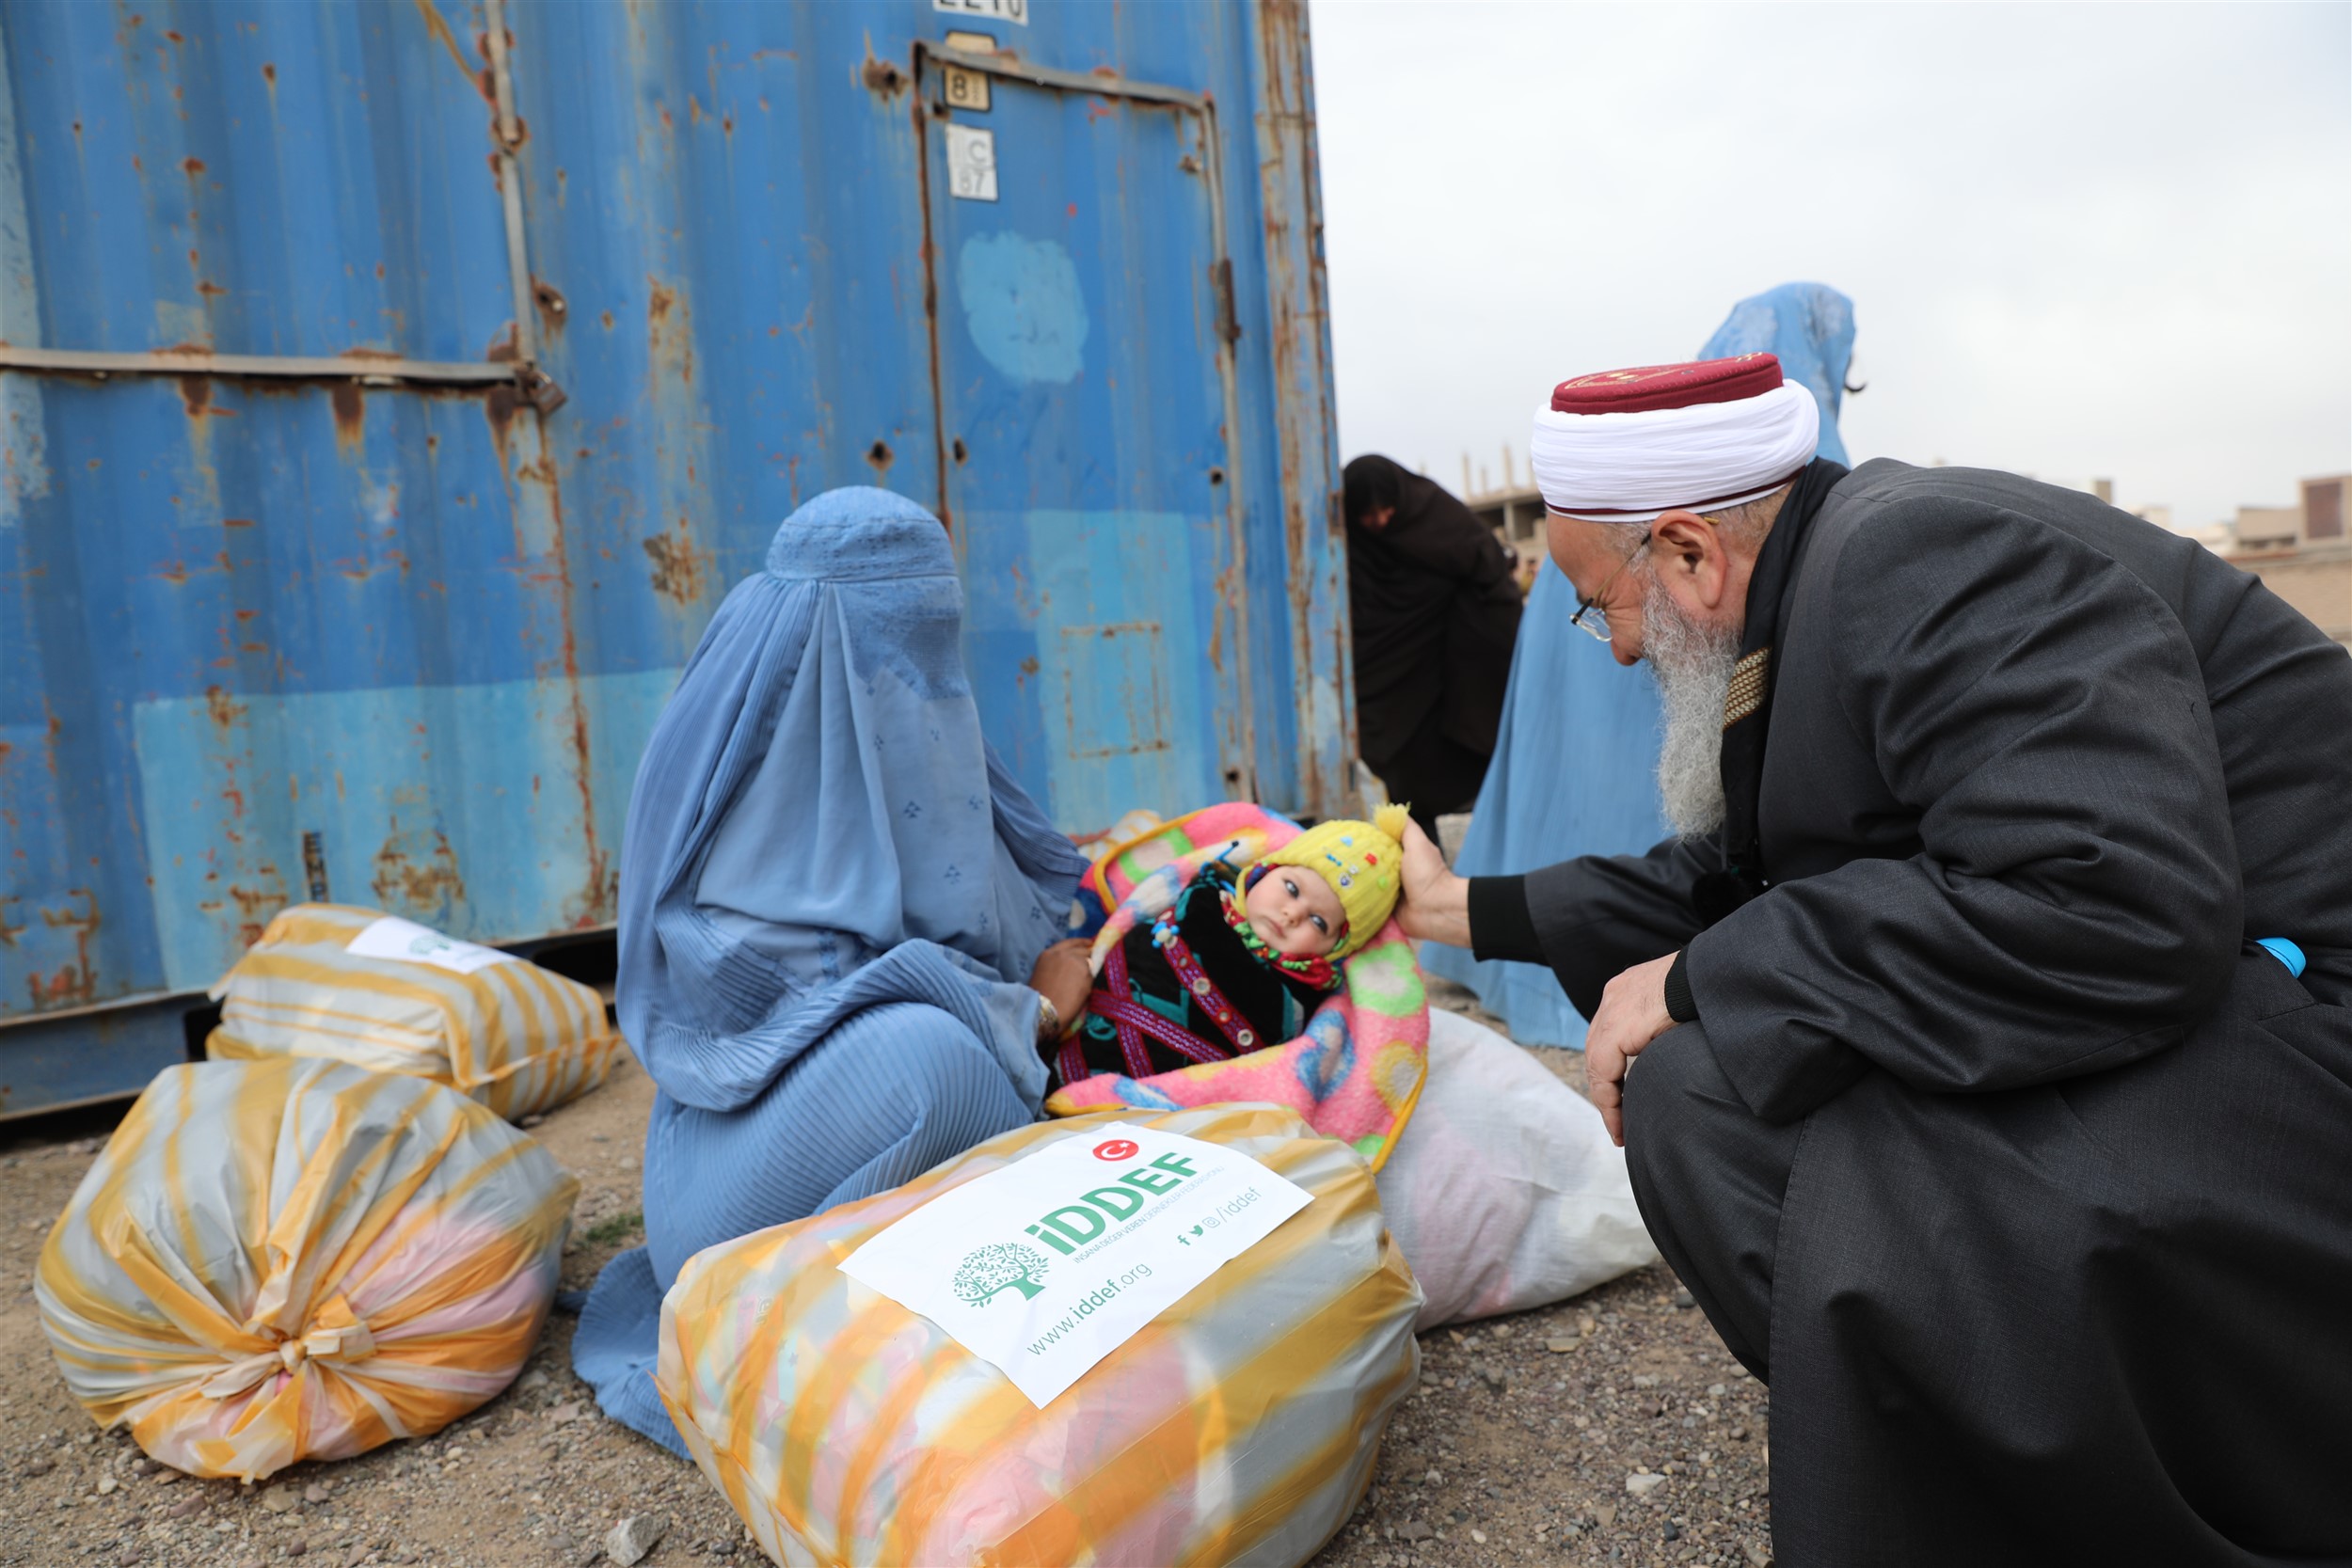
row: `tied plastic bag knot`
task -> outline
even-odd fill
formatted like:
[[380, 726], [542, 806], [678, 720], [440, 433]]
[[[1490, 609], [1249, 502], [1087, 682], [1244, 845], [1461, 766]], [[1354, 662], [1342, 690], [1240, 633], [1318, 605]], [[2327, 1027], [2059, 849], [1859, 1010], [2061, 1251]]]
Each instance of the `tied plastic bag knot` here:
[[298, 1337], [285, 1338], [272, 1349], [244, 1356], [197, 1386], [199, 1394], [218, 1401], [237, 1397], [280, 1372], [291, 1375], [310, 1359], [355, 1364], [375, 1354], [375, 1339], [364, 1323], [356, 1321], [346, 1325], [316, 1327]]
[[346, 1326], [313, 1329], [299, 1341], [289, 1341], [289, 1345], [281, 1348], [281, 1356], [294, 1344], [302, 1345], [310, 1358], [347, 1362], [362, 1361], [373, 1355], [375, 1349], [373, 1337], [364, 1323], [356, 1322]]

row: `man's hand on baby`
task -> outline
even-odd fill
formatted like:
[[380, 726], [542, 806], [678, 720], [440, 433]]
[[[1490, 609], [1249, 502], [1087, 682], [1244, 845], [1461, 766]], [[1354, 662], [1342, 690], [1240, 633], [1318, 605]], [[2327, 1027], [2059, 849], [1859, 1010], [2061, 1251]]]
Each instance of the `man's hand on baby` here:
[[1073, 937], [1047, 947], [1037, 959], [1028, 984], [1046, 998], [1053, 1006], [1066, 1028], [1073, 1025], [1085, 1007], [1093, 983], [1089, 958], [1092, 942], [1088, 939]]
[[1470, 945], [1468, 913], [1468, 882], [1451, 873], [1438, 846], [1414, 823], [1407, 823], [1403, 840], [1402, 896], [1394, 913], [1407, 935], [1418, 940], [1434, 940], [1462, 946]]

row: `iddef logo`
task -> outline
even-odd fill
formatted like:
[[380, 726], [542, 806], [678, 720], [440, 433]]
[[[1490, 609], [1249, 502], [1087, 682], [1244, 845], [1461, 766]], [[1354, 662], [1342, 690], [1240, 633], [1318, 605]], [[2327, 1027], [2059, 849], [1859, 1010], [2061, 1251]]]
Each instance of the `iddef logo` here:
[[[1106, 1233], [1112, 1223], [1128, 1220], [1144, 1210], [1149, 1198], [1171, 1191], [1183, 1181], [1200, 1175], [1186, 1156], [1171, 1152], [1120, 1175], [1112, 1184], [1076, 1194], [1071, 1203], [1055, 1209], [1025, 1227], [1025, 1232], [1065, 1256], [1074, 1256], [1078, 1248]], [[1126, 1140], [1114, 1140], [1095, 1148], [1096, 1155], [1106, 1158], [1104, 1150], [1121, 1146], [1136, 1147]]]
[[1021, 1243], [1000, 1243], [984, 1246], [966, 1255], [951, 1279], [951, 1289], [960, 1299], [975, 1307], [986, 1307], [1000, 1291], [1016, 1289], [1025, 1300], [1036, 1298], [1042, 1288], [1037, 1283], [1048, 1271], [1049, 1259]]

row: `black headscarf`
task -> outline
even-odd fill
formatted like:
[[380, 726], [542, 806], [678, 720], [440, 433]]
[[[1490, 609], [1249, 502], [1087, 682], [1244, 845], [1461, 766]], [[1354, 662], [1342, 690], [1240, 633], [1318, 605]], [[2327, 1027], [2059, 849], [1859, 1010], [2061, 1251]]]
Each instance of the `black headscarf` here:
[[[1377, 454], [1351, 460], [1343, 473], [1343, 502], [1348, 520], [1349, 580], [1360, 752], [1375, 771], [1383, 771], [1438, 709], [1444, 737], [1484, 758], [1492, 754], [1521, 608], [1514, 555], [1462, 502], [1434, 483]], [[1383, 506], [1394, 511], [1377, 531], [1367, 526], [1366, 515]]]
[[1357, 525], [1370, 513], [1383, 507], [1396, 507], [1406, 472], [1395, 462], [1378, 454], [1366, 454], [1347, 464], [1343, 471], [1343, 499], [1347, 523]]

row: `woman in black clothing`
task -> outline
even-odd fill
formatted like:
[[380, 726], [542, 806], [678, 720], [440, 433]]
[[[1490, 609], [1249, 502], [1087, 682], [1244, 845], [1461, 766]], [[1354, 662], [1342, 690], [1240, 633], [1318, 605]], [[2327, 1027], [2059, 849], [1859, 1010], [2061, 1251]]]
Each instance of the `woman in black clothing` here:
[[1413, 817], [1434, 837], [1436, 816], [1473, 805], [1495, 745], [1522, 601], [1512, 552], [1451, 493], [1383, 456], [1370, 453], [1351, 461], [1343, 470], [1359, 753], [1393, 798], [1414, 801]]

